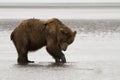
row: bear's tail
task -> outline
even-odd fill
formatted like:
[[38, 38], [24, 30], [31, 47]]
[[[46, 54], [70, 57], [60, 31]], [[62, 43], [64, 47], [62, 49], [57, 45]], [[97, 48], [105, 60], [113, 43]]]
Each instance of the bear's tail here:
[[10, 38], [12, 39], [10, 40], [13, 40], [14, 34], [12, 31]]

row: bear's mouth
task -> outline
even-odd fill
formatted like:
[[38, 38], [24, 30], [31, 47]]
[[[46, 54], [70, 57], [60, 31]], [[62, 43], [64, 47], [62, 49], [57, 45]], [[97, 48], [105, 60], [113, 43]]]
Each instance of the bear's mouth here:
[[67, 43], [63, 43], [60, 45], [61, 49], [61, 50], [66, 51], [69, 44]]

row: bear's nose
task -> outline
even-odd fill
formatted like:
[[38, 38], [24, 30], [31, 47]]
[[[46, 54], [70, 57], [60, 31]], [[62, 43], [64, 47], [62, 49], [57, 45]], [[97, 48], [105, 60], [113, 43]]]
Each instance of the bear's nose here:
[[64, 48], [63, 51], [66, 51], [67, 49], [68, 48]]

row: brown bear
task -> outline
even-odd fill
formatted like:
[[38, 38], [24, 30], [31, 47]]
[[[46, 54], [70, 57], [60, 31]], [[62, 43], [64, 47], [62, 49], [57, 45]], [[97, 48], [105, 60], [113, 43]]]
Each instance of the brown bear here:
[[18, 53], [18, 58], [17, 60], [19, 64], [23, 64], [32, 63], [35, 61], [29, 61], [28, 58], [27, 53], [28, 55], [28, 51], [34, 51], [43, 47], [44, 46], [46, 46], [46, 49], [50, 55], [54, 58], [56, 63], [66, 63], [66, 59], [62, 51], [63, 50], [64, 52], [67, 48], [69, 44], [70, 45], [74, 40], [76, 33], [76, 31], [73, 32], [72, 30], [62, 23], [59, 19], [55, 18], [50, 19], [46, 21], [38, 20], [40, 19], [36, 19], [32, 18], [34, 19], [28, 19], [21, 22], [19, 26], [15, 28], [13, 32], [12, 32], [10, 37], [14, 44]]

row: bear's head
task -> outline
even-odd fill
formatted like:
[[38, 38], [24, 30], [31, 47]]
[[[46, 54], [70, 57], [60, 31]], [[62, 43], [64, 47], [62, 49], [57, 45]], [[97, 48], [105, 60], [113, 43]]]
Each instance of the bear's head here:
[[49, 25], [48, 30], [49, 34], [54, 34], [54, 35], [56, 38], [56, 40], [60, 49], [64, 51], [66, 51], [67, 47], [74, 41], [76, 35], [76, 31], [73, 31], [59, 20], [60, 19], [54, 18], [52, 19], [51, 19], [45, 22], [45, 25], [46, 23], [48, 27]]
[[66, 30], [65, 28], [61, 28], [59, 34], [58, 38], [59, 44], [62, 50], [65, 51], [66, 51], [67, 47], [74, 41], [76, 35], [76, 31], [73, 32], [72, 30], [67, 27], [66, 26]]

